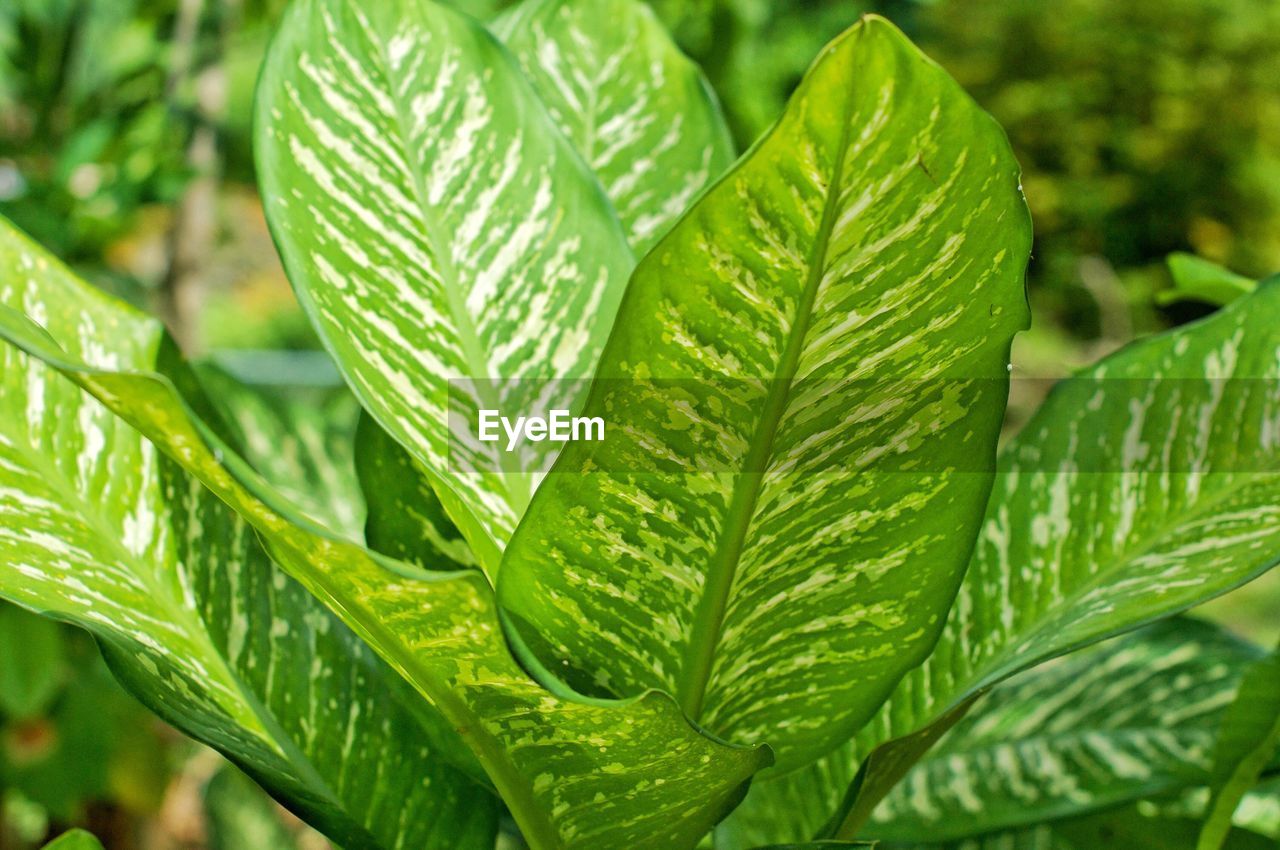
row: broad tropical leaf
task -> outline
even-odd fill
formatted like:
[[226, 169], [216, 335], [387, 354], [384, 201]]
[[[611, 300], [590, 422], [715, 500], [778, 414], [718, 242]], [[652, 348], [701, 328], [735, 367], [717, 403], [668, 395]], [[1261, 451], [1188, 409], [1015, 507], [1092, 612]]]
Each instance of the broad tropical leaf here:
[[1187, 300], [1201, 301], [1216, 305], [1223, 306], [1254, 290], [1257, 282], [1233, 272], [1217, 264], [1191, 254], [1173, 253], [1166, 260], [1174, 285], [1173, 289], [1159, 293], [1159, 303], [1166, 304]]
[[365, 510], [356, 477], [353, 450], [359, 406], [346, 390], [298, 390], [294, 398], [280, 391], [273, 393], [243, 384], [226, 371], [212, 364], [198, 364], [196, 370], [209, 398], [228, 427], [231, 438], [252, 466], [296, 505], [303, 514], [334, 533], [359, 541]]
[[[900, 841], [935, 841], [1009, 830], [1040, 821], [1076, 816], [1207, 782], [1214, 733], [1245, 669], [1259, 656], [1259, 650], [1206, 623], [1176, 618], [1033, 671], [996, 687], [906, 774], [880, 806], [865, 831], [870, 838]], [[717, 850], [739, 850], [763, 843], [820, 836], [852, 780], [854, 758], [827, 757], [789, 775], [755, 784], [745, 803], [717, 830]]]
[[[714, 741], [691, 726], [670, 697], [654, 691], [625, 702], [608, 703], [552, 694], [530, 679], [511, 657], [499, 625], [491, 588], [479, 572], [428, 573], [399, 562], [376, 558], [363, 548], [292, 522], [274, 506], [288, 504], [194, 414], [168, 378], [150, 371], [110, 371], [102, 366], [145, 368], [145, 363], [120, 359], [94, 367], [75, 359], [21, 314], [0, 307], [0, 337], [52, 365], [141, 432], [168, 457], [174, 459], [245, 520], [268, 545], [276, 562], [320, 599], [425, 697], [471, 748], [534, 850], [609, 846], [647, 848], [688, 848], [739, 800], [749, 778], [770, 761], [767, 749], [731, 747]], [[378, 796], [398, 813], [385, 819], [387, 828], [402, 829], [398, 815], [422, 813], [399, 797]], [[82, 284], [61, 302], [87, 315], [88, 287]], [[371, 732], [367, 736], [401, 754], [406, 745], [394, 735]], [[132, 624], [129, 611], [108, 611], [99, 601], [99, 619]], [[200, 681], [214, 697], [222, 695], [216, 684]], [[322, 736], [325, 745], [345, 738]], [[287, 657], [309, 659], [301, 650]]]
[[866, 830], [870, 837], [887, 840], [938, 840], [983, 834], [1084, 814], [1202, 784], [1209, 780], [1215, 734], [1245, 670], [1259, 658], [1259, 650], [1207, 624], [1188, 619], [1174, 619], [1028, 674], [995, 689], [908, 773], [878, 808]]
[[854, 841], [836, 841], [821, 840], [796, 844], [769, 845], [759, 847], [752, 850], [840, 850], [840, 848], [874, 848], [878, 846], [874, 842]]
[[733, 144], [715, 97], [697, 66], [681, 53], [647, 4], [635, 0], [527, 0], [495, 21], [491, 29], [503, 40], [534, 85], [550, 113], [598, 177], [613, 204], [637, 255], [645, 254], [703, 190], [734, 161]]
[[1276, 761], [1280, 744], [1280, 647], [1269, 655], [1257, 661], [1244, 677], [1235, 700], [1222, 717], [1215, 750], [1208, 815], [1197, 845], [1198, 850], [1219, 850], [1231, 829], [1233, 816], [1241, 800], [1256, 784], [1264, 769]]
[[[577, 406], [577, 382], [550, 379], [589, 377], [612, 320], [633, 260], [620, 225], [597, 181], [554, 123], [509, 54], [472, 19], [431, 2], [396, 0], [371, 4], [348, 0], [299, 0], [289, 8], [264, 68], [258, 94], [257, 153], [267, 214], [292, 283], [319, 332], [365, 408], [424, 468], [446, 509], [490, 573], [534, 486], [536, 457], [513, 467], [506, 457], [490, 462], [481, 444], [449, 439], [449, 412], [473, 421], [477, 407], [524, 413]], [[450, 379], [475, 379], [457, 384], [451, 400]]]
[[823, 758], [783, 776], [763, 778], [755, 782], [741, 805], [714, 829], [714, 850], [753, 850], [759, 846], [801, 844], [819, 835], [837, 805], [844, 790], [853, 780], [857, 766], [849, 759]]
[[[496, 802], [474, 781], [440, 760], [435, 743], [453, 737], [437, 716], [404, 698], [400, 679], [318, 602], [271, 563], [248, 525], [79, 387], [6, 344], [0, 350], [0, 595], [27, 608], [79, 625], [96, 636], [116, 677], [149, 708], [190, 735], [221, 750], [336, 840], [353, 848], [485, 846], [496, 826]], [[27, 310], [64, 339], [70, 353], [109, 368], [153, 368], [168, 345], [159, 324], [95, 292], [6, 225], [0, 228], [0, 304]], [[405, 805], [417, 813], [410, 823], [399, 820]]]
[[579, 686], [623, 696], [652, 687], [674, 692], [690, 716], [730, 741], [771, 743], [783, 769], [801, 764], [847, 739], [934, 642], [961, 575], [985, 505], [1005, 394], [1010, 339], [1027, 321], [1022, 279], [1031, 233], [1014, 161], [1001, 131], [951, 80], [883, 19], [867, 18], [824, 51], [774, 130], [685, 216], [636, 269], [584, 415], [606, 420], [606, 440], [568, 444], [506, 552], [499, 584], [500, 600], [532, 654]]
[[[1061, 383], [1004, 453], [979, 544], [943, 635], [928, 662], [908, 676], [848, 757], [871, 752], [873, 746], [932, 724], [953, 706], [1013, 673], [1053, 657], [1188, 608], [1262, 575], [1280, 558], [1280, 283], [1274, 279], [1207, 319], [1128, 346], [1080, 375]], [[884, 794], [898, 779], [887, 774], [866, 786], [873, 797]], [[856, 818], [846, 823], [845, 835], [857, 828]]]
[[[1140, 848], [1144, 850], [1187, 850], [1195, 839], [1197, 824], [1194, 820], [1148, 813], [1143, 807], [1131, 806], [1110, 811], [1038, 825], [1024, 829], [939, 844], [911, 844], [885, 843], [876, 845], [881, 850], [1100, 850], [1104, 848]], [[1269, 838], [1241, 829], [1234, 829], [1223, 850], [1274, 850], [1274, 845]]]

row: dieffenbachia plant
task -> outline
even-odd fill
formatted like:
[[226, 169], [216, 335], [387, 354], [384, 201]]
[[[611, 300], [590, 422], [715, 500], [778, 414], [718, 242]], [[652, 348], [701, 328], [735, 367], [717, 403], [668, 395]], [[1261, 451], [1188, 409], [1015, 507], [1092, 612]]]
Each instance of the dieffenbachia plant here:
[[[1218, 733], [1240, 711], [1257, 720], [1259, 650], [1210, 626], [1171, 616], [1267, 571], [1280, 553], [1280, 284], [1264, 282], [1205, 320], [1135, 344], [1059, 386], [1033, 420], [997, 455], [1013, 337], [1029, 321], [1022, 280], [1031, 234], [1015, 161], [998, 126], [887, 21], [866, 17], [822, 52], [773, 129], [737, 161], [708, 85], [637, 0], [528, 0], [487, 26], [428, 0], [294, 0], [265, 64], [257, 104], [257, 147], [265, 209], [295, 290], [351, 390], [350, 398], [267, 397], [209, 364], [186, 362], [156, 321], [96, 291], [7, 224], [0, 229], [0, 597], [92, 632], [119, 680], [166, 721], [219, 750], [272, 795], [347, 850], [493, 847], [504, 830], [534, 850], [835, 845], [1097, 847], [1099, 835], [1185, 836], [1196, 820], [1159, 802], [1204, 792], [1227, 847], [1262, 835], [1222, 813], [1275, 764], [1252, 755], [1261, 740]], [[482, 409], [520, 417], [557, 409], [605, 424], [603, 439], [502, 450], [466, 429]]]

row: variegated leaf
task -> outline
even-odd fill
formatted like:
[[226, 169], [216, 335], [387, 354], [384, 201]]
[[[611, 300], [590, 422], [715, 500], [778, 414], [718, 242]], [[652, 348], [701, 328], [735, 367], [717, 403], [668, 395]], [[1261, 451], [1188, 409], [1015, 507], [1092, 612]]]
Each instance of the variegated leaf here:
[[576, 382], [549, 379], [589, 377], [612, 320], [633, 261], [623, 231], [597, 181], [555, 125], [509, 54], [473, 20], [432, 2], [393, 0], [372, 4], [346, 0], [297, 0], [287, 13], [264, 68], [258, 95], [257, 151], [266, 210], [293, 286], [365, 409], [422, 464], [447, 511], [490, 573], [533, 488], [540, 459], [490, 458], [480, 443], [449, 439], [450, 379], [470, 378], [452, 397], [454, 413], [472, 421], [479, 406], [516, 414], [578, 406]]
[[1280, 761], [1280, 647], [1271, 653], [1258, 661], [1246, 672], [1234, 701], [1222, 717], [1213, 758], [1211, 794], [1206, 821], [1197, 845], [1197, 850], [1219, 850], [1231, 829], [1233, 816], [1242, 799], [1257, 783], [1264, 770]]
[[887, 840], [940, 840], [984, 834], [1100, 810], [1201, 784], [1209, 780], [1215, 735], [1244, 672], [1261, 655], [1259, 650], [1206, 623], [1178, 618], [1068, 658], [997, 687], [918, 764], [880, 805], [866, 830], [867, 836]]
[[420, 463], [397, 443], [366, 413], [360, 416], [355, 439], [355, 460], [358, 477], [368, 509], [365, 530], [365, 544], [373, 551], [432, 570], [453, 570], [477, 567], [478, 563], [466, 540], [444, 511]]
[[[1059, 386], [1004, 453], [979, 543], [943, 635], [928, 662], [908, 676], [847, 757], [869, 753], [874, 746], [932, 724], [956, 704], [1013, 673], [1053, 657], [1188, 608], [1259, 576], [1280, 561], [1280, 280], [1272, 280], [1206, 320], [1133, 344]], [[886, 776], [867, 786], [873, 798], [886, 792], [897, 777]], [[845, 824], [846, 835], [857, 829], [857, 816]]]
[[[1236, 806], [1231, 818], [1234, 826], [1269, 837], [1280, 843], [1280, 770], [1268, 770], [1269, 776], [1264, 778], [1245, 793]], [[1207, 786], [1187, 792], [1175, 800], [1161, 802], [1159, 808], [1160, 813], [1173, 817], [1188, 818], [1204, 823], [1208, 815], [1211, 791]]]
[[[401, 680], [328, 611], [269, 561], [249, 526], [79, 387], [5, 343], [0, 348], [0, 597], [82, 627], [96, 635], [116, 676], [151, 709], [190, 735], [221, 750], [336, 840], [352, 848], [484, 847], [496, 829], [496, 801], [474, 781], [439, 760], [434, 742], [451, 736], [437, 715], [405, 698]], [[153, 368], [167, 346], [160, 325], [96, 293], [0, 221], [0, 310], [17, 307], [35, 316], [77, 356], [107, 369]]]
[[536, 88], [556, 123], [563, 129], [601, 181], [638, 256], [646, 253], [695, 199], [734, 159], [732, 140], [717, 101], [699, 68], [681, 53], [647, 4], [636, 0], [527, 0], [496, 20], [491, 28], [506, 44]]
[[[915, 844], [886, 843], [876, 845], [881, 850], [1105, 850], [1130, 850], [1187, 850], [1195, 839], [1197, 823], [1193, 820], [1154, 813], [1151, 805], [1139, 805], [1038, 825], [1029, 828], [945, 843]], [[1243, 829], [1234, 829], [1224, 850], [1274, 850], [1274, 845], [1269, 838]]]
[[[511, 812], [532, 850], [609, 847], [688, 848], [739, 800], [749, 778], [770, 761], [766, 748], [740, 748], [718, 743], [691, 726], [670, 697], [655, 691], [625, 702], [608, 703], [552, 694], [530, 679], [509, 654], [487, 580], [476, 571], [431, 574], [402, 563], [377, 558], [360, 547], [291, 522], [275, 506], [283, 500], [199, 419], [165, 376], [145, 371], [113, 371], [104, 367], [140, 369], [145, 363], [99, 359], [96, 369], [64, 351], [37, 327], [15, 311], [0, 307], [0, 337], [53, 366], [141, 432], [168, 457], [174, 459], [247, 522], [268, 545], [276, 562], [340, 617], [431, 704], [469, 746]], [[385, 818], [387, 829], [402, 829], [401, 816], [419, 823], [421, 809], [380, 795], [379, 801], [396, 806], [397, 816]], [[207, 694], [200, 679], [183, 683], [189, 692], [210, 700], [222, 695], [214, 679]], [[406, 747], [394, 734], [370, 732], [368, 737], [400, 754]], [[104, 619], [132, 624], [131, 612], [96, 609]], [[346, 739], [325, 735], [319, 742], [331, 746]], [[83, 291], [63, 303], [80, 305]]]
[[782, 776], [763, 778], [753, 784], [746, 798], [713, 832], [713, 850], [753, 850], [757, 847], [784, 844], [799, 844], [819, 836], [839, 801], [841, 795], [853, 780], [857, 766], [847, 759], [823, 758]]
[[230, 439], [254, 468], [297, 506], [300, 512], [332, 532], [359, 541], [365, 510], [355, 472], [353, 449], [359, 406], [346, 390], [309, 390], [310, 398], [299, 398], [280, 391], [270, 392], [243, 384], [230, 373], [207, 362], [195, 368], [211, 402], [229, 428]]
[[[1259, 650], [1210, 625], [1189, 619], [1175, 619], [1035, 670], [996, 687], [915, 766], [884, 800], [864, 834], [888, 841], [935, 841], [1010, 830], [1037, 822], [1076, 816], [1205, 783], [1215, 730], [1243, 672], [1259, 656]], [[854, 758], [828, 757], [791, 774], [755, 784], [745, 803], [717, 830], [717, 850], [742, 850], [761, 843], [795, 841], [823, 834], [853, 778]]]
[[605, 419], [606, 440], [568, 444], [507, 550], [499, 585], [500, 600], [533, 655], [580, 687], [627, 695], [653, 686], [674, 692], [689, 715], [730, 741], [771, 743], [784, 769], [817, 757], [851, 735], [933, 644], [967, 559], [987, 496], [1005, 393], [1010, 339], [1027, 321], [1022, 276], [1031, 234], [1014, 161], [999, 127], [884, 19], [867, 18], [823, 52], [775, 129], [685, 216], [636, 271], [584, 414]]

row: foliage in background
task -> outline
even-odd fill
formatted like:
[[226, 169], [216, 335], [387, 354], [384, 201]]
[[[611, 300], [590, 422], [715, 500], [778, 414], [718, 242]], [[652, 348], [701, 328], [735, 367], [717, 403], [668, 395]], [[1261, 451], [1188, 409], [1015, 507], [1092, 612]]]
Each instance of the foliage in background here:
[[[815, 0], [650, 0], [685, 51], [701, 64], [722, 99], [741, 151], [771, 123], [815, 52], [861, 11], [883, 13], [923, 44], [1006, 128], [1022, 165], [1038, 234], [1032, 284], [1051, 356], [1086, 363], [1094, 354], [1072, 352], [1073, 341], [1144, 332], [1193, 314], [1186, 308], [1164, 314], [1151, 307], [1152, 293], [1168, 285], [1157, 265], [1169, 252], [1190, 250], [1257, 278], [1280, 268], [1280, 9], [1248, 0], [1137, 0], [1131, 3], [1073, 0], [1057, 14], [1045, 16], [1035, 0], [974, 5], [951, 0], [861, 0], [853, 5]], [[188, 73], [174, 66], [180, 0], [17, 0], [0, 9], [0, 212], [135, 302], [164, 279], [170, 212], [193, 176], [186, 154], [195, 127], [210, 120], [196, 109], [196, 84], [205, 70], [220, 69], [227, 104], [218, 120], [221, 172], [230, 183], [251, 184], [249, 121], [252, 89], [269, 33], [284, 0], [203, 0]], [[267, 246], [244, 233], [242, 213], [228, 209], [221, 218], [220, 237], [242, 248], [210, 259], [213, 265], [231, 263], [231, 278], [214, 268], [205, 273], [220, 292], [249, 274], [259, 293], [281, 292]], [[315, 345], [303, 327], [281, 318], [258, 332], [264, 341]], [[224, 306], [211, 335], [254, 347]], [[510, 0], [457, 0], [461, 9], [487, 19], [510, 5]], [[264, 303], [256, 302], [271, 315], [289, 313], [288, 304]], [[245, 267], [243, 248], [267, 259]]]
[[1005, 127], [1025, 172], [1024, 182], [1038, 232], [1032, 283], [1051, 290], [1041, 299], [1051, 321], [1086, 339], [1105, 333], [1107, 295], [1080, 265], [1084, 258], [1101, 257], [1121, 275], [1115, 286], [1121, 314], [1133, 310], [1129, 328], [1143, 333], [1164, 323], [1148, 306], [1151, 291], [1165, 285], [1156, 265], [1170, 252], [1188, 250], [1257, 278], [1280, 270], [1280, 5], [1242, 0], [1067, 0], [1048, 14], [1038, 0], [977, 4], [942, 0], [929, 6], [918, 34], [929, 50]]
[[1240, 802], [1258, 783], [1258, 779], [1272, 764], [1280, 747], [1280, 647], [1257, 661], [1245, 671], [1234, 701], [1222, 717], [1215, 753], [1207, 820], [1197, 845], [1197, 850], [1217, 850], [1224, 845]]
[[170, 771], [167, 747], [150, 715], [120, 688], [108, 672], [91, 640], [82, 633], [0, 602], [0, 796], [7, 806], [22, 807], [26, 824], [20, 831], [42, 834], [47, 824], [109, 821], [118, 814], [135, 817], [154, 815], [159, 806]]

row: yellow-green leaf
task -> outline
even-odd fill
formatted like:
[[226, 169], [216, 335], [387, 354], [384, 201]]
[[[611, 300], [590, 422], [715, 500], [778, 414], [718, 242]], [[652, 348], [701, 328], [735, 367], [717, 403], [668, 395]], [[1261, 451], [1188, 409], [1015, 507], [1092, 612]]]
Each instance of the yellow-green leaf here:
[[784, 770], [823, 754], [852, 734], [933, 644], [963, 572], [989, 490], [1004, 402], [1010, 339], [1028, 320], [1022, 279], [1031, 236], [1016, 165], [1001, 130], [945, 74], [884, 19], [867, 18], [823, 51], [774, 130], [702, 199], [644, 259], [633, 277], [584, 414], [607, 422], [604, 441], [569, 443], [535, 497], [504, 558], [498, 593], [519, 638], [545, 666], [582, 688], [623, 696], [658, 687], [674, 693], [692, 718], [735, 742], [770, 742]]
[[[670, 697], [654, 691], [623, 702], [604, 702], [551, 693], [530, 678], [512, 658], [500, 628], [491, 588], [480, 572], [432, 573], [372, 555], [362, 547], [290, 521], [288, 504], [197, 417], [166, 376], [148, 370], [148, 361], [105, 358], [88, 365], [81, 350], [64, 351], [30, 319], [0, 306], [0, 338], [55, 368], [132, 426], [230, 508], [262, 539], [281, 568], [322, 602], [408, 682], [469, 746], [534, 850], [610, 847], [689, 848], [740, 799], [751, 776], [771, 761], [767, 749], [734, 747], [718, 742], [691, 725]], [[115, 321], [122, 309], [63, 274], [63, 309], [81, 322], [64, 329], [72, 341], [90, 315], [85, 302], [94, 298], [104, 321]], [[96, 608], [98, 620], [111, 629], [134, 624], [133, 612], [122, 607], [133, 598], [109, 596], [116, 609]], [[202, 701], [226, 698], [217, 680], [183, 679], [184, 690]], [[379, 804], [395, 805], [398, 816], [384, 820], [386, 829], [399, 830], [401, 814], [418, 813], [399, 796], [378, 795]], [[161, 652], [179, 656], [174, 665], [196, 657], [183, 643], [167, 647], [158, 636]], [[370, 733], [369, 739], [400, 754], [405, 747], [394, 735]], [[124, 438], [138, 439], [122, 423], [100, 418]], [[304, 659], [309, 676], [310, 656], [300, 650], [287, 657]], [[27, 248], [28, 262], [50, 264]], [[23, 358], [12, 346], [3, 347], [6, 357]], [[248, 707], [240, 707], [244, 724], [254, 719]], [[325, 736], [316, 743], [328, 746], [343, 739]], [[224, 570], [225, 581], [242, 574], [236, 570]]]

